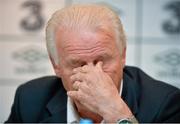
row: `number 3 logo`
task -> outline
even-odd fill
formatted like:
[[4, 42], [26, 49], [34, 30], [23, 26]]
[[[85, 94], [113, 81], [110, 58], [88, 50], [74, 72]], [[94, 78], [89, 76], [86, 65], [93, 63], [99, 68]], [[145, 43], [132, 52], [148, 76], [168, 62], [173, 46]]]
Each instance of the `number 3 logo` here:
[[31, 1], [27, 1], [22, 5], [24, 9], [25, 8], [29, 8], [30, 12], [30, 14], [21, 21], [21, 27], [25, 29], [26, 30], [30, 31], [34, 31], [38, 30], [42, 28], [44, 24], [44, 20], [41, 15], [41, 11], [42, 7], [40, 2], [38, 1], [36, 1], [32, 0], [34, 1], [29, 0]]
[[165, 9], [171, 11], [172, 15], [172, 17], [168, 20], [163, 23], [163, 29], [166, 33], [171, 34], [179, 34], [180, 32], [180, 1], [175, 1], [177, 2], [171, 2], [166, 5], [168, 6], [165, 6]]

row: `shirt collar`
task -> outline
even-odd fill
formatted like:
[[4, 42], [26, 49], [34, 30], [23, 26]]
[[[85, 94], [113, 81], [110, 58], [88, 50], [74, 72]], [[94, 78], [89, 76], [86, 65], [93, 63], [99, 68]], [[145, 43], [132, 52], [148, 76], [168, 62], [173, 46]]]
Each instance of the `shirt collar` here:
[[[69, 97], [68, 96], [67, 105], [67, 123], [78, 123], [80, 119], [80, 117], [75, 107], [74, 106], [73, 100]], [[121, 82], [119, 94], [121, 96], [122, 95], [123, 81], [123, 79]], [[102, 124], [104, 121], [103, 119]]]

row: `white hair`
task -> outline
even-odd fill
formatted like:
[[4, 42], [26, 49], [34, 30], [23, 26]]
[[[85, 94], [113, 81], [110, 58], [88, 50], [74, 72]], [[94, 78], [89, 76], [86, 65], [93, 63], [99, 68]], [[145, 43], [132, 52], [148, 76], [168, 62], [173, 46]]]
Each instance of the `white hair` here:
[[46, 29], [46, 40], [47, 48], [50, 58], [56, 63], [54, 64], [59, 64], [60, 60], [58, 56], [58, 54], [56, 46], [55, 36], [57, 28], [63, 27], [62, 28], [64, 29], [77, 30], [86, 29], [84, 28], [95, 30], [101, 30], [105, 32], [111, 31], [114, 32], [116, 42], [119, 48], [121, 54], [123, 53], [123, 49], [126, 48], [126, 39], [122, 24], [117, 14], [107, 7], [103, 5], [96, 5], [90, 4], [86, 5], [82, 5], [78, 4], [80, 5], [73, 5], [59, 10], [54, 13], [51, 18], [48, 22]]

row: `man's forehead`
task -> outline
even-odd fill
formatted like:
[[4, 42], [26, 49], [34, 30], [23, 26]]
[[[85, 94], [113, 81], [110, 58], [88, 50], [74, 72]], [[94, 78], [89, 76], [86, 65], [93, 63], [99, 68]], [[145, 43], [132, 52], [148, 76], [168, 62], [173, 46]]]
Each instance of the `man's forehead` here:
[[82, 47], [87, 48], [91, 46], [91, 45], [102, 44], [107, 44], [105, 45], [111, 44], [109, 45], [114, 44], [115, 40], [115, 39], [112, 33], [99, 31], [94, 31], [94, 32], [90, 30], [74, 31], [73, 30], [71, 31], [68, 30], [66, 31], [59, 30], [56, 34], [56, 41], [59, 45], [63, 47], [67, 47], [71, 46], [73, 47], [84, 46]]

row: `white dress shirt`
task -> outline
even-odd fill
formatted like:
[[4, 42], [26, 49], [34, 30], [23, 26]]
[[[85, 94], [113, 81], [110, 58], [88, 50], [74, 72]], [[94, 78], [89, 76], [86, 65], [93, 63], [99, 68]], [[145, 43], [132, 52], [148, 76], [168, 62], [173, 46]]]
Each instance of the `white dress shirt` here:
[[[69, 97], [68, 96], [67, 105], [67, 123], [78, 123], [80, 119], [80, 117], [75, 107], [74, 108], [74, 104], [71, 98]], [[121, 81], [120, 89], [119, 93], [120, 97], [122, 95], [123, 81]], [[104, 121], [103, 119], [101, 123], [104, 123]]]

